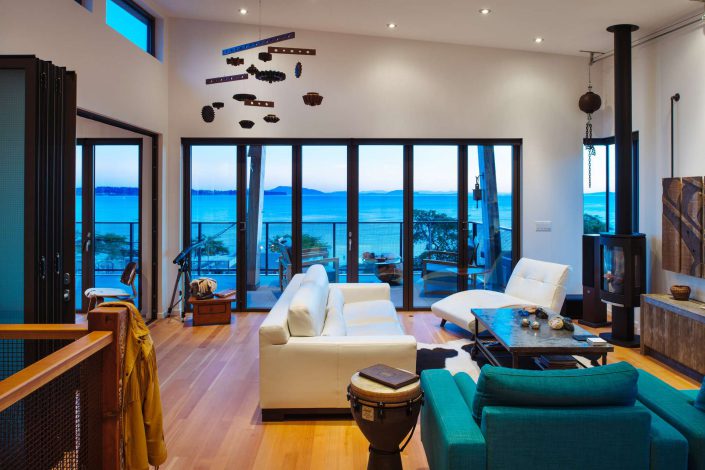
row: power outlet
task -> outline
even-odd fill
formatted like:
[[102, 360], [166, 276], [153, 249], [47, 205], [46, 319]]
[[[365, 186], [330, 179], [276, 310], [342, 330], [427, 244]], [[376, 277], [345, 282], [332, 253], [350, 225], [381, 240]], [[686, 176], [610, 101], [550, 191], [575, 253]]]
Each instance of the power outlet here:
[[537, 221], [535, 222], [536, 226], [536, 232], [551, 232], [552, 230], [552, 222], [550, 221]]

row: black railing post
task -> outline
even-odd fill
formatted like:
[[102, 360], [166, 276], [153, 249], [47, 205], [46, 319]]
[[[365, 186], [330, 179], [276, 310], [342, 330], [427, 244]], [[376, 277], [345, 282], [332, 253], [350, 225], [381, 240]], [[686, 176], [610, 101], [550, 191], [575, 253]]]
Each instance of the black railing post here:
[[264, 222], [265, 226], [265, 274], [269, 274], [269, 256], [268, 258], [269, 250], [269, 222]]
[[337, 224], [336, 222], [332, 222], [333, 227], [332, 242], [333, 247], [332, 250], [332, 257], [335, 258], [336, 256], [336, 230]]
[[135, 223], [130, 221], [129, 226], [129, 251], [128, 249], [129, 257], [129, 258], [130, 263], [133, 259], [133, 248], [134, 240], [133, 227]]
[[[197, 258], [198, 266], [197, 271], [199, 278], [201, 275], [201, 264], [202, 250], [198, 248], [197, 253]], [[198, 222], [197, 237], [197, 241], [200, 241], [202, 236], [202, 222]]]

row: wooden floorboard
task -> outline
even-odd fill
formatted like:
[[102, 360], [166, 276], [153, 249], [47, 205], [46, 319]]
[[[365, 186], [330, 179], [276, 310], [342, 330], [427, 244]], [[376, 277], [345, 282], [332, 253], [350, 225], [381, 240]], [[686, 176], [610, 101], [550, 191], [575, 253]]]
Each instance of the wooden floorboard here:
[[[149, 325], [156, 345], [164, 416], [164, 425], [169, 458], [160, 469], [311, 469], [342, 470], [366, 468], [368, 444], [352, 420], [294, 421], [279, 423], [261, 423], [258, 390], [258, 329], [266, 314], [262, 313], [237, 313], [231, 325], [193, 327], [176, 319], [158, 320]], [[400, 318], [407, 332], [423, 343], [442, 343], [468, 336], [466, 332], [450, 323], [440, 329], [438, 319], [429, 312], [400, 313]], [[698, 388], [696, 382], [648, 357], [641, 356], [637, 350], [616, 347], [608, 362], [626, 361], [659, 377], [679, 389]], [[429, 467], [417, 432], [403, 454], [403, 462], [405, 470], [421, 470]]]

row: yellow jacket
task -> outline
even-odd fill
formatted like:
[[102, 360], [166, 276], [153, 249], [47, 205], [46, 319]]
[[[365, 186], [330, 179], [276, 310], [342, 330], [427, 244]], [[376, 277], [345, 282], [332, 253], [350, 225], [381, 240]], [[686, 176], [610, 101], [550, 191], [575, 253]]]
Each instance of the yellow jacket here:
[[167, 455], [163, 432], [162, 411], [155, 350], [149, 331], [139, 311], [133, 304], [126, 302], [108, 302], [100, 305], [107, 307], [126, 307], [129, 313], [126, 337], [123, 378], [122, 416], [123, 426], [123, 447], [125, 468], [129, 470], [149, 470], [149, 465], [158, 466], [166, 460]]

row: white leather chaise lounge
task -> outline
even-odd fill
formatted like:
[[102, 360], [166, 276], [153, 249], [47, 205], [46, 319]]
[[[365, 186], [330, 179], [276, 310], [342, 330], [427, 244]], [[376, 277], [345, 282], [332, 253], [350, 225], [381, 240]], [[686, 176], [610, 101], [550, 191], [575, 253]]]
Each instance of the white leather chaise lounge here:
[[566, 284], [570, 270], [570, 266], [523, 258], [515, 266], [504, 293], [485, 290], [471, 290], [459, 292], [432, 304], [431, 309], [434, 314], [441, 319], [441, 327], [449, 321], [469, 331], [474, 332], [475, 317], [470, 313], [472, 308], [500, 308], [515, 305], [537, 305], [551, 310], [555, 312], [560, 312], [566, 295]]
[[416, 341], [413, 336], [405, 335], [390, 297], [389, 284], [372, 284], [330, 283], [322, 265], [314, 265], [304, 274], [295, 275], [261, 325], [259, 331], [260, 404], [263, 420], [282, 420], [286, 415], [349, 413], [349, 404], [346, 395], [351, 376], [360, 369], [379, 363], [412, 371], [416, 370]]

